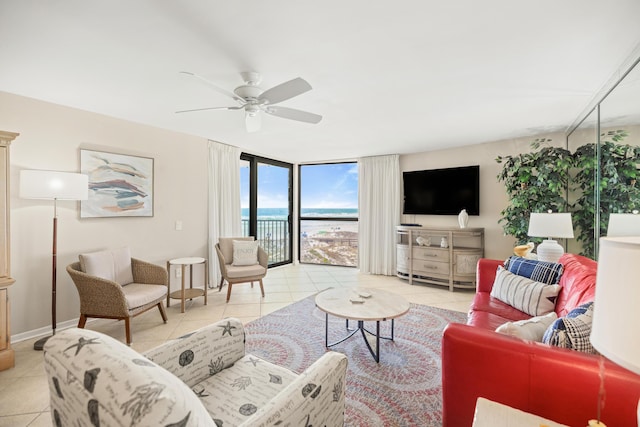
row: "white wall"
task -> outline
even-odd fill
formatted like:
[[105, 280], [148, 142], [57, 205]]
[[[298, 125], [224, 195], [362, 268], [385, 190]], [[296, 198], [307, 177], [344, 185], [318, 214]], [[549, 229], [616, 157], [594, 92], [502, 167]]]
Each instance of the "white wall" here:
[[[16, 282], [10, 289], [12, 336], [41, 328], [45, 331], [50, 326], [51, 263], [53, 202], [41, 200], [24, 200], [19, 198], [19, 172], [23, 169], [44, 169], [79, 172], [79, 149], [85, 148], [154, 158], [154, 216], [142, 218], [106, 218], [80, 219], [78, 202], [58, 202], [58, 268], [57, 319], [59, 324], [79, 317], [79, 305], [76, 289], [65, 270], [69, 263], [76, 261], [79, 253], [129, 245], [133, 256], [162, 265], [169, 259], [184, 256], [206, 256], [207, 232], [207, 140], [190, 136], [0, 92], [0, 129], [20, 133], [11, 146], [11, 272]], [[183, 221], [183, 231], [175, 231], [175, 220]]]
[[[469, 216], [468, 227], [481, 227], [485, 229], [485, 257], [497, 259], [504, 259], [513, 254], [515, 239], [510, 236], [505, 236], [502, 227], [498, 222], [500, 218], [500, 213], [509, 203], [504, 186], [496, 178], [502, 166], [494, 160], [499, 156], [516, 155], [524, 152], [531, 151], [530, 143], [535, 137], [523, 138], [471, 145], [463, 147], [400, 156], [400, 168], [402, 172], [407, 171], [474, 165], [480, 165], [480, 216]], [[457, 216], [425, 215], [402, 215], [402, 222], [417, 223], [424, 225], [458, 227]], [[557, 133], [544, 136], [553, 140], [549, 143], [555, 146], [565, 146], [565, 138], [563, 134]]]

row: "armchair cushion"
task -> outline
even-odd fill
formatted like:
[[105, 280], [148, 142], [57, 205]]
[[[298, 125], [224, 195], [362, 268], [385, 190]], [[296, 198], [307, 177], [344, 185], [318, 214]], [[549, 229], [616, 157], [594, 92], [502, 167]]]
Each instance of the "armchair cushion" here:
[[248, 266], [227, 266], [227, 279], [235, 279], [251, 277], [260, 276], [264, 276], [266, 268], [259, 264]]
[[122, 286], [122, 290], [124, 294], [129, 309], [132, 309], [156, 302], [160, 299], [165, 297], [167, 293], [167, 287], [150, 284], [131, 283], [125, 286]]
[[258, 264], [258, 241], [245, 241], [233, 240], [233, 266], [245, 266]]
[[125, 285], [134, 282], [131, 260], [130, 250], [127, 246], [119, 249], [102, 251], [78, 255], [82, 272], [87, 274], [115, 282], [121, 285]]
[[248, 354], [234, 364], [233, 369], [226, 369], [217, 374], [206, 379], [193, 387], [193, 391], [200, 397], [201, 401], [214, 419], [221, 419], [224, 413], [224, 425], [240, 425], [281, 392], [296, 379], [298, 375], [283, 367], [272, 364], [256, 356]]

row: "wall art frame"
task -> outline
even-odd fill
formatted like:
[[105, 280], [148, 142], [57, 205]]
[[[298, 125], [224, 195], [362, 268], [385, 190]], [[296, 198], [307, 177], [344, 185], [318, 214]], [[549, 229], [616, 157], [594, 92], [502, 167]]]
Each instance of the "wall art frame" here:
[[89, 176], [89, 191], [88, 200], [81, 201], [80, 218], [125, 217], [154, 217], [154, 158], [85, 149], [80, 149], [80, 162], [81, 172]]

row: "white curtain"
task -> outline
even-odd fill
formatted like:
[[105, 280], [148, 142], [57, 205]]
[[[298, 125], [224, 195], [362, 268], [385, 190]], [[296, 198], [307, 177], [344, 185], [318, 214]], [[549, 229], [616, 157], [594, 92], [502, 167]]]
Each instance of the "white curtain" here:
[[240, 186], [240, 158], [241, 152], [239, 148], [209, 140], [208, 187], [209, 234], [208, 239], [209, 274], [210, 287], [218, 286], [221, 276], [215, 246], [219, 237], [225, 237], [242, 236]]
[[390, 275], [396, 275], [396, 260], [395, 227], [399, 224], [401, 207], [399, 155], [389, 155], [358, 159], [359, 170], [359, 268], [364, 273]]

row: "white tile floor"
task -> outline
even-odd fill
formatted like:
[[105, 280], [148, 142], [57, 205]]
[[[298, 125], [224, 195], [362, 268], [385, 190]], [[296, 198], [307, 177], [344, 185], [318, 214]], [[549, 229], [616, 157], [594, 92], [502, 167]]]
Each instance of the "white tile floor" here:
[[[210, 323], [229, 316], [237, 317], [246, 323], [265, 315], [329, 287], [364, 287], [383, 288], [403, 295], [411, 302], [466, 312], [474, 293], [472, 290], [458, 290], [450, 293], [446, 287], [434, 285], [409, 285], [407, 281], [392, 277], [361, 274], [358, 269], [310, 265], [290, 265], [270, 270], [264, 281], [266, 297], [261, 299], [259, 287], [242, 284], [234, 286], [230, 302], [225, 304], [226, 286], [221, 293], [215, 289], [210, 291], [207, 306], [203, 306], [203, 298], [198, 298], [188, 302], [185, 313], [180, 313], [180, 303], [176, 299], [167, 310], [168, 322], [164, 324], [157, 309], [151, 310], [132, 320], [133, 349], [140, 351], [155, 347], [168, 339], [174, 338]], [[16, 354], [16, 368], [0, 372], [0, 426], [21, 427], [51, 426], [48, 387], [42, 363], [42, 352], [32, 350], [35, 339], [12, 344]], [[87, 323], [87, 328], [102, 332], [124, 341], [124, 324], [120, 321], [102, 319]]]

